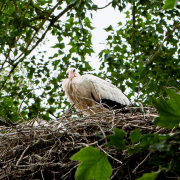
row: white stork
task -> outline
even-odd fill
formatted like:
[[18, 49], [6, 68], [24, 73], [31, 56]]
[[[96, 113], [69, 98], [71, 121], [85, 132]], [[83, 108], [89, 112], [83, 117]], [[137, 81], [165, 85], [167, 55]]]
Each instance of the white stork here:
[[[76, 68], [69, 68], [66, 72], [69, 78], [63, 80], [62, 85], [63, 89], [68, 97], [68, 98], [70, 102], [75, 104], [75, 107], [79, 110], [83, 110], [83, 113], [89, 115], [93, 113], [94, 112], [96, 113], [102, 111], [102, 108], [98, 107], [95, 106], [97, 103], [101, 103], [106, 106], [104, 107], [109, 107], [115, 109], [119, 109], [128, 105], [132, 105], [132, 104], [128, 98], [122, 93], [122, 91], [110, 83], [100, 78], [93, 75], [88, 74], [84, 75], [81, 76]], [[94, 106], [94, 107], [91, 111], [91, 109]]]

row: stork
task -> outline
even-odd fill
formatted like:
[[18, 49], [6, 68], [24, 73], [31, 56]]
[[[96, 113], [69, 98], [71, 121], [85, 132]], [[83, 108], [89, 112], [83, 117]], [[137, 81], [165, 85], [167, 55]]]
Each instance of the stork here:
[[95, 107], [98, 103], [102, 103], [105, 108], [120, 109], [126, 106], [132, 105], [132, 104], [128, 98], [122, 92], [122, 91], [115, 86], [108, 82], [100, 78], [93, 75], [88, 74], [84, 75], [81, 76], [76, 68], [70, 67], [66, 72], [68, 78], [63, 80], [62, 85], [63, 89], [68, 97], [69, 101], [74, 104], [75, 108], [82, 111], [84, 114], [89, 115], [102, 111], [102, 108], [98, 107], [91, 109], [91, 107]]

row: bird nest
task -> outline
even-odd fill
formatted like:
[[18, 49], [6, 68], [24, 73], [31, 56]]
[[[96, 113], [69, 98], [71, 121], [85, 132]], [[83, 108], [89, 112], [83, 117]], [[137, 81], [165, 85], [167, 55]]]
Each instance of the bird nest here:
[[75, 179], [75, 173], [80, 162], [72, 161], [71, 158], [76, 152], [80, 151], [82, 147], [92, 146], [107, 154], [113, 169], [113, 173], [110, 179], [134, 179], [142, 176], [143, 173], [152, 171], [155, 167], [152, 167], [145, 161], [149, 152], [143, 151], [129, 155], [126, 151], [122, 151], [110, 146], [104, 146], [107, 142], [106, 136], [114, 134], [113, 128], [119, 128], [126, 132], [125, 139], [130, 142], [129, 135], [131, 131], [137, 128], [141, 128], [141, 134], [152, 133], [167, 133], [165, 129], [161, 128], [158, 128], [152, 124], [152, 121], [157, 115], [156, 109], [144, 108], [142, 112], [135, 112], [130, 110], [130, 112], [125, 114], [120, 110], [109, 110], [89, 116], [82, 116], [81, 112], [72, 113], [71, 109], [64, 115], [55, 120], [48, 122], [42, 120], [37, 117], [30, 121], [17, 124], [14, 124], [10, 121], [8, 121], [9, 127], [1, 126], [0, 131], [0, 179], [41, 179], [45, 180], [52, 179]]

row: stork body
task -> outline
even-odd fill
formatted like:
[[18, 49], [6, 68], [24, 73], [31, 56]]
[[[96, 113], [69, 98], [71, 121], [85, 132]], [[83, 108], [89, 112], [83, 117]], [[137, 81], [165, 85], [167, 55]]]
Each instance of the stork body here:
[[65, 92], [70, 102], [75, 104], [75, 107], [79, 110], [84, 110], [83, 113], [89, 115], [93, 113], [94, 112], [96, 113], [102, 111], [102, 108], [98, 107], [92, 109], [92, 110], [87, 108], [94, 107], [95, 107], [97, 103], [101, 103], [105, 105], [105, 107], [110, 107], [114, 109], [119, 109], [125, 106], [130, 105], [131, 105], [131, 103], [127, 97], [122, 93], [122, 91], [115, 86], [108, 82], [96, 76], [87, 74], [88, 75], [80, 75], [75, 68], [69, 68], [66, 72], [69, 78], [68, 79], [64, 79], [62, 85]]

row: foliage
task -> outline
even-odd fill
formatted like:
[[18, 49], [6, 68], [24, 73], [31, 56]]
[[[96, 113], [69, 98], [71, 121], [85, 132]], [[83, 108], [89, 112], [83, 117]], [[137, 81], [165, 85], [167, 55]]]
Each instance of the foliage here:
[[165, 0], [165, 3], [163, 7], [165, 9], [170, 9], [174, 8], [177, 4], [179, 0]]
[[170, 129], [171, 129], [178, 126], [180, 122], [180, 113], [179, 109], [180, 105], [180, 95], [175, 92], [175, 91], [171, 89], [167, 89], [168, 97], [169, 95], [169, 99], [168, 101], [163, 99], [154, 99], [153, 102], [154, 106], [155, 106], [159, 113], [160, 117], [156, 117], [154, 120], [154, 124], [156, 124], [156, 125]]
[[[81, 70], [79, 71], [92, 70], [91, 66], [85, 60], [86, 54], [90, 55], [93, 51], [91, 43], [91, 34], [90, 32], [93, 28], [89, 19], [86, 15], [87, 8], [90, 12], [94, 5], [90, 0], [75, 1], [71, 0], [57, 1], [53, 0], [46, 1], [42, 0], [16, 1], [5, 0], [0, 2], [0, 15], [1, 19], [0, 28], [0, 51], [1, 55], [0, 66], [0, 104], [1, 110], [0, 117], [9, 118], [13, 121], [17, 121], [19, 115], [17, 112], [21, 102], [23, 102], [21, 109], [21, 115], [25, 118], [31, 119], [39, 114], [43, 118], [49, 120], [49, 115], [56, 116], [60, 115], [58, 109], [62, 111], [69, 104], [63, 99], [64, 93], [61, 87], [61, 81], [65, 76], [65, 72], [68, 66], [73, 64]], [[47, 40], [48, 34], [55, 37], [57, 43], [52, 47], [58, 50], [48, 58], [45, 57], [46, 52], [41, 50], [42, 44], [48, 44]], [[65, 53], [64, 49], [66, 46], [71, 47], [69, 53]], [[35, 90], [27, 96], [26, 95], [32, 90]], [[34, 54], [35, 50], [37, 50], [38, 54]], [[66, 14], [66, 18], [62, 17]]]
[[143, 176], [143, 177], [136, 179], [139, 180], [155, 180], [158, 174], [158, 172], [153, 172], [155, 173], [145, 173]]
[[116, 128], [113, 129], [113, 130], [115, 134], [110, 136], [107, 136], [108, 140], [109, 138], [110, 140], [111, 141], [106, 144], [110, 146], [111, 145], [117, 148], [118, 149], [122, 150], [125, 149], [125, 143], [123, 139], [125, 135], [125, 133], [123, 131]]
[[112, 173], [112, 168], [109, 162], [108, 161], [107, 155], [94, 148], [90, 146], [90, 147], [83, 148], [70, 159], [75, 160], [81, 161], [81, 163], [78, 168], [77, 170], [76, 177], [77, 180], [89, 180], [94, 178], [97, 180], [108, 180], [110, 176]]
[[125, 12], [126, 16], [126, 24], [124, 25], [119, 21], [119, 28], [115, 31], [112, 26], [110, 26], [104, 30], [110, 33], [106, 40], [107, 48], [103, 50], [99, 53], [99, 57], [101, 60], [101, 65], [100, 69], [109, 72], [107, 77], [117, 86], [120, 86], [123, 91], [128, 87], [132, 90], [131, 91], [128, 96], [133, 96], [138, 98], [134, 100], [142, 101], [143, 104], [151, 104], [154, 97], [158, 97], [161, 95], [166, 96], [166, 87], [175, 87], [180, 90], [179, 75], [179, 41], [180, 35], [178, 32], [180, 25], [179, 20], [180, 13], [178, 4], [176, 8], [169, 10], [163, 11], [163, 1], [145, 1], [135, 1], [131, 6], [131, 11]]

